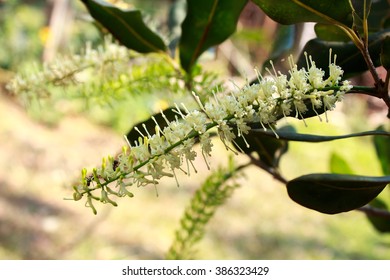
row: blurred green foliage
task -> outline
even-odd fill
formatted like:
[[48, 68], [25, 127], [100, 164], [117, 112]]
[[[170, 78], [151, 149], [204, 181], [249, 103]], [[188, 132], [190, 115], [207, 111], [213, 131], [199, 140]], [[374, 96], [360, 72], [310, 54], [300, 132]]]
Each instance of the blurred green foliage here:
[[0, 67], [6, 69], [14, 69], [25, 63], [35, 60], [41, 56], [43, 48], [43, 43], [39, 35], [45, 25], [45, 17], [42, 11], [43, 5], [45, 1], [34, 1], [34, 5], [23, 3], [26, 1], [13, 0], [4, 2], [0, 8]]

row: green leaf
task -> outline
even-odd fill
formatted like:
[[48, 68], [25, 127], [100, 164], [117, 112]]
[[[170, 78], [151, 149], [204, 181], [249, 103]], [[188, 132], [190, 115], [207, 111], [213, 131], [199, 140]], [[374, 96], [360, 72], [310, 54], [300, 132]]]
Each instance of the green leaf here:
[[371, 8], [370, 13], [368, 19], [368, 23], [369, 31], [372, 32], [376, 32], [382, 29], [386, 28], [385, 22], [390, 16], [389, 8], [389, 4], [388, 0], [376, 0], [371, 4]]
[[353, 19], [353, 30], [357, 30], [361, 33], [363, 33], [363, 22], [367, 19], [371, 9], [372, 1], [370, 0], [350, 0], [352, 5], [353, 13], [352, 11]]
[[336, 153], [332, 153], [330, 160], [330, 170], [332, 173], [345, 174], [351, 174], [355, 173], [353, 171], [347, 162], [343, 157]]
[[278, 22], [284, 24], [293, 24], [303, 22], [338, 23], [348, 26], [352, 26], [352, 10], [348, 0], [331, 0], [327, 1], [309, 0], [253, 0], [269, 17]]
[[[372, 214], [365, 212], [366, 215], [371, 224], [375, 227], [374, 228], [380, 232], [385, 233], [389, 233], [390, 231], [390, 219], [388, 216], [384, 216]], [[374, 200], [369, 203], [370, 207], [367, 209], [371, 209], [388, 211], [388, 207], [384, 201], [378, 198], [375, 198]]]
[[359, 31], [361, 31], [362, 27], [363, 18], [366, 17], [368, 21], [368, 30], [370, 33], [377, 32], [385, 28], [384, 21], [390, 16], [389, 9], [389, 4], [388, 0], [377, 0], [375, 1], [369, 0], [364, 1], [360, 0], [351, 0], [354, 8], [354, 24]]
[[315, 32], [317, 36], [320, 40], [329, 41], [349, 42], [351, 40], [350, 39], [344, 31], [337, 26], [335, 25], [327, 24], [317, 23], [314, 28]]
[[[263, 63], [262, 69], [262, 73], [265, 73], [266, 69], [264, 68], [272, 69], [272, 66], [270, 65], [270, 61], [273, 61], [274, 64], [286, 57], [291, 53], [294, 47], [294, 43], [296, 35], [296, 25], [279, 25], [277, 32], [275, 36], [275, 40], [273, 42], [272, 48], [269, 55], [268, 59]], [[250, 83], [258, 83], [258, 79], [256, 79]]]
[[171, 40], [169, 44], [169, 48], [173, 57], [175, 54], [176, 48], [179, 42], [179, 41], [181, 34], [181, 24], [185, 17], [186, 16], [187, 4], [186, 0], [176, 0], [171, 3], [168, 15], [167, 23], [170, 36]]
[[[131, 145], [132, 144], [136, 141], [138, 142], [138, 138], [141, 136], [139, 132], [134, 128], [137, 127], [140, 131], [145, 131], [145, 128], [150, 132], [148, 133], [154, 133], [156, 125], [156, 124], [152, 117], [147, 120], [136, 124], [128, 133], [126, 136]], [[169, 121], [174, 121], [177, 115], [177, 114], [172, 111], [173, 108], [170, 108], [166, 109], [161, 113], [156, 114], [153, 116], [156, 121], [162, 129], [167, 126], [167, 124], [163, 116], [163, 113], [168, 120]], [[143, 124], [145, 127], [144, 129]]]
[[[298, 67], [306, 67], [306, 59], [303, 52], [306, 52], [312, 56], [318, 68], [322, 68], [324, 71], [328, 71], [329, 61], [329, 49], [332, 49], [332, 53], [337, 55], [337, 59], [336, 63], [344, 70], [344, 77], [346, 78], [363, 72], [368, 70], [367, 65], [361, 53], [355, 45], [351, 42], [345, 42], [347, 43], [325, 41], [318, 39], [313, 39], [306, 44], [297, 62]], [[386, 37], [390, 35], [390, 29], [387, 29], [381, 32], [375, 33], [369, 36], [369, 51], [373, 62], [376, 67], [381, 66], [380, 57], [381, 46]]]
[[128, 48], [136, 51], [142, 53], [165, 51], [166, 47], [160, 36], [159, 36], [146, 26], [142, 18], [140, 10], [124, 10], [116, 7], [106, 2], [99, 0], [81, 0], [86, 6], [93, 18], [101, 24], [121, 43]]
[[[389, 175], [390, 173], [390, 138], [381, 137], [377, 136], [374, 136], [373, 140], [377, 156], [380, 162], [382, 168], [383, 174]], [[385, 127], [381, 126], [380, 126], [376, 129], [379, 131], [383, 131]]]
[[269, 56], [269, 59], [274, 60], [276, 60], [280, 58], [285, 55], [292, 50], [294, 46], [294, 42], [296, 34], [296, 26], [292, 25], [280, 25], [277, 31], [275, 36], [275, 40], [273, 42], [272, 49]]
[[308, 134], [302, 134], [289, 131], [277, 130], [275, 131], [277, 135], [273, 132], [268, 130], [266, 131], [263, 129], [252, 129], [251, 132], [258, 135], [262, 134], [266, 135], [283, 140], [303, 142], [309, 142], [314, 143], [330, 141], [343, 139], [356, 137], [367, 136], [377, 135], [378, 136], [385, 136], [390, 137], [390, 132], [382, 131], [380, 130], [368, 131], [357, 133], [343, 135], [335, 136], [327, 136]]
[[382, 43], [380, 55], [380, 60], [383, 67], [388, 71], [390, 71], [390, 34], [387, 36], [386, 36]]
[[389, 0], [377, 0], [372, 3], [370, 14], [368, 18], [368, 28], [370, 32], [375, 32], [390, 27], [389, 22], [390, 17], [389, 6]]
[[287, 187], [288, 194], [293, 201], [305, 207], [327, 214], [335, 214], [352, 210], [364, 206], [376, 197], [386, 186], [390, 181], [390, 176], [380, 177], [374, 177], [350, 175], [338, 174], [310, 174], [299, 177], [288, 182]]
[[187, 0], [188, 8], [187, 15], [182, 24], [182, 33], [179, 46], [181, 64], [184, 70], [190, 72], [191, 69], [200, 55], [206, 50], [213, 46], [221, 43], [236, 31], [236, 25], [241, 12], [248, 0], [225, 0], [221, 1], [215, 0]]
[[[235, 141], [234, 145], [239, 146], [238, 150], [242, 151], [247, 154], [254, 152], [258, 154], [260, 161], [267, 166], [276, 168], [279, 164], [282, 155], [286, 153], [288, 149], [288, 142], [284, 140], [276, 139], [266, 134], [262, 134], [252, 133], [250, 130], [249, 133], [245, 135], [245, 138], [250, 147], [247, 147], [245, 142], [242, 137], [238, 137]], [[294, 127], [290, 126], [285, 126], [279, 129], [283, 131], [295, 132]]]

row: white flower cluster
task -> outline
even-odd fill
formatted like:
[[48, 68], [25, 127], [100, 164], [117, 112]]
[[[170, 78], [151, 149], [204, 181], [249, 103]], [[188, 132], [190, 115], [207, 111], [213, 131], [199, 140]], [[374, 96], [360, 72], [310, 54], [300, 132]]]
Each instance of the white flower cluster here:
[[57, 56], [54, 60], [43, 65], [43, 69], [36, 69], [26, 73], [18, 73], [10, 82], [7, 86], [7, 89], [21, 97], [30, 100], [37, 97], [45, 97], [50, 94], [47, 89], [47, 85], [61, 86], [65, 86], [79, 83], [83, 78], [81, 73], [88, 69], [94, 69], [94, 78], [101, 73], [105, 75], [114, 75], [121, 72], [117, 67], [125, 67], [130, 57], [130, 53], [128, 49], [115, 43], [109, 38], [105, 38], [104, 44], [95, 49], [88, 43], [82, 55], [77, 55]]
[[[352, 88], [348, 81], [341, 82], [343, 71], [334, 61], [329, 64], [329, 77], [324, 80], [325, 72], [317, 67], [310, 57], [307, 60], [308, 68], [299, 69], [290, 56], [290, 64], [289, 77], [275, 71], [268, 77], [263, 78], [259, 73], [259, 83], [254, 85], [248, 85], [237, 91], [229, 94], [213, 93], [213, 97], [204, 105], [194, 93], [201, 110], [188, 110], [183, 103], [180, 108], [176, 105], [176, 120], [170, 121], [162, 114], [167, 124], [160, 124], [154, 119], [156, 124], [154, 134], [144, 127], [137, 129], [140, 135], [138, 140], [123, 148], [123, 152], [116, 159], [109, 157], [103, 160], [102, 166], [93, 170], [92, 175], [87, 176], [87, 171], [83, 170], [81, 183], [74, 187], [74, 199], [78, 200], [87, 195], [87, 205], [96, 211], [92, 203], [93, 199], [106, 203], [117, 204], [109, 198], [108, 194], [119, 196], [134, 196], [128, 189], [131, 186], [144, 186], [150, 184], [156, 185], [161, 178], [165, 176], [175, 177], [175, 170], [181, 170], [189, 174], [191, 167], [196, 171], [193, 162], [197, 156], [193, 148], [198, 138], [204, 159], [207, 165], [212, 148], [211, 138], [209, 132], [213, 128], [217, 128], [220, 137], [226, 147], [237, 137], [242, 137], [245, 141], [245, 135], [250, 131], [252, 123], [260, 123], [264, 129], [272, 129], [278, 119], [292, 115], [304, 118], [304, 114], [311, 108], [318, 115], [317, 110], [332, 110], [336, 102], [342, 99], [343, 95]], [[99, 189], [101, 193], [100, 197], [93, 196], [92, 192]], [[117, 182], [114, 187], [108, 185], [113, 182]], [[186, 171], [181, 167], [186, 164]]]

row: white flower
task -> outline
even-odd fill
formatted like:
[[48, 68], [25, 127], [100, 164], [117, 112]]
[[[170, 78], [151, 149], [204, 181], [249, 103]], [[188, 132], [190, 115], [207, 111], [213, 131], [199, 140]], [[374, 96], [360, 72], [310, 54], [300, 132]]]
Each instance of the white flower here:
[[325, 72], [321, 69], [319, 69], [316, 67], [314, 62], [312, 62], [312, 66], [310, 68], [308, 72], [308, 79], [313, 88], [321, 89], [321, 88], [325, 87], [326, 84], [324, 83], [323, 78], [325, 74]]
[[246, 134], [248, 134], [251, 128], [251, 127], [247, 125], [247, 122], [243, 119], [236, 119], [235, 122], [237, 127], [238, 135], [236, 136], [240, 137]]
[[143, 138], [139, 137], [138, 145], [134, 146], [131, 147], [131, 153], [137, 160], [141, 162], [146, 161], [151, 157], [151, 155], [149, 151], [149, 139], [146, 137]]
[[193, 129], [201, 134], [205, 132], [206, 130], [207, 117], [206, 116], [204, 113], [197, 110], [195, 110], [193, 111], [188, 113], [185, 117], [185, 119], [188, 123]]
[[200, 135], [200, 143], [202, 151], [202, 153], [206, 156], [211, 156], [211, 153], [213, 145], [209, 133], [205, 133], [205, 134]]
[[349, 80], [344, 80], [342, 83], [342, 85], [339, 90], [341, 93], [342, 95], [344, 91], [345, 92], [346, 92], [352, 89], [353, 87], [350, 82]]
[[222, 141], [225, 145], [227, 148], [227, 144], [236, 138], [236, 136], [232, 131], [232, 127], [228, 125], [227, 121], [226, 120], [222, 120], [218, 122], [218, 132]]
[[323, 98], [323, 102], [326, 109], [329, 110], [333, 110], [335, 106], [335, 104], [337, 100], [337, 98], [333, 95], [325, 95]]
[[206, 115], [213, 121], [221, 120], [222, 119], [227, 116], [226, 111], [224, 110], [225, 108], [221, 106], [218, 105], [220, 104], [215, 104], [211, 102], [209, 102], [204, 105]]

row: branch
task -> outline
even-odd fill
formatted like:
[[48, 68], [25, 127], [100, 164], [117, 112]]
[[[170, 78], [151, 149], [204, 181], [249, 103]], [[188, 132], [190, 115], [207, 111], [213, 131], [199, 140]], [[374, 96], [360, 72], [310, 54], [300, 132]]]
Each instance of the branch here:
[[381, 98], [380, 94], [379, 94], [377, 89], [376, 87], [358, 86], [353, 86], [351, 90], [346, 93], [347, 94], [363, 94], [371, 96], [378, 98]]
[[380, 87], [383, 82], [380, 78], [372, 60], [368, 49], [368, 45], [364, 44], [364, 48], [360, 50], [365, 60], [369, 70], [375, 82], [375, 86], [377, 86], [379, 90], [380, 88]]
[[251, 163], [262, 169], [271, 175], [277, 180], [286, 185], [288, 182], [288, 180], [282, 176], [276, 168], [268, 166], [269, 165], [264, 164], [261, 160], [257, 159], [253, 156], [248, 154], [248, 156], [251, 160]]
[[388, 71], [384, 82], [380, 78], [378, 83], [375, 83], [375, 87], [359, 86], [353, 86], [351, 90], [346, 93], [347, 94], [363, 94], [381, 99], [383, 100], [388, 108], [388, 113], [387, 117], [390, 118], [390, 96], [388, 90], [389, 87], [390, 71]]
[[390, 220], [390, 212], [386, 210], [377, 208], [367, 205], [356, 209], [356, 210], [363, 212], [369, 216], [373, 216], [382, 217]]

